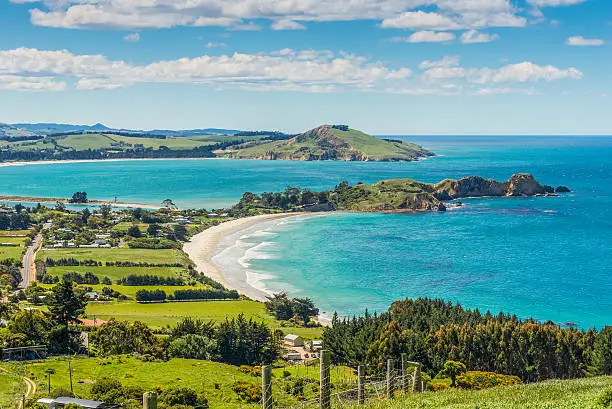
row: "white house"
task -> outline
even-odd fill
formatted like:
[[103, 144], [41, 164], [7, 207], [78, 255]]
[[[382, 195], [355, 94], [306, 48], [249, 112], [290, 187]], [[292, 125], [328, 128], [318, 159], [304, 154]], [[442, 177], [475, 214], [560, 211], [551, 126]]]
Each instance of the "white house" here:
[[304, 345], [304, 340], [300, 336], [292, 334], [289, 334], [284, 337], [284, 343], [289, 346], [296, 347], [303, 347]]
[[323, 341], [321, 340], [313, 340], [311, 346], [311, 350], [317, 352], [315, 351], [320, 351], [323, 347]]
[[294, 352], [292, 352], [287, 354], [287, 360], [292, 361], [301, 361], [302, 359], [302, 357], [300, 353]]

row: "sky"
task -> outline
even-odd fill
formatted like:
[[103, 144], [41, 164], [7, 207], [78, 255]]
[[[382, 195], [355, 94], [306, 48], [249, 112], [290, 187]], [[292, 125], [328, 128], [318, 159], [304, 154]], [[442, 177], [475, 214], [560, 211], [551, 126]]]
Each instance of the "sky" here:
[[612, 134], [612, 0], [5, 0], [0, 0], [0, 122], [55, 122], [85, 124], [103, 123], [114, 128], [151, 129], [223, 128], [279, 130], [297, 133], [324, 123], [341, 123], [376, 134]]

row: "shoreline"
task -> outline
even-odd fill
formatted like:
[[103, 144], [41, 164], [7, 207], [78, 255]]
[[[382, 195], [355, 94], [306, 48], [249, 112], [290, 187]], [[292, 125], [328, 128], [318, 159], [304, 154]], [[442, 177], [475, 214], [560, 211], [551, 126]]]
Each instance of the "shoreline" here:
[[232, 220], [210, 228], [192, 237], [190, 241], [184, 244], [183, 250], [196, 265], [196, 271], [220, 283], [229, 289], [236, 290], [241, 294], [258, 301], [264, 301], [269, 294], [265, 291], [250, 284], [247, 278], [231, 272], [215, 263], [214, 258], [231, 245], [221, 243], [225, 238], [267, 222], [294, 217], [303, 216], [309, 213], [280, 213], [276, 214], [267, 214]]
[[60, 164], [83, 163], [112, 162], [135, 161], [158, 161], [181, 160], [192, 160], [196, 161], [203, 160], [222, 160], [226, 158], [214, 157], [216, 158], [122, 158], [100, 159], [80, 159], [58, 160], [25, 161], [0, 162], [0, 167], [22, 166], [33, 165], [47, 165]]

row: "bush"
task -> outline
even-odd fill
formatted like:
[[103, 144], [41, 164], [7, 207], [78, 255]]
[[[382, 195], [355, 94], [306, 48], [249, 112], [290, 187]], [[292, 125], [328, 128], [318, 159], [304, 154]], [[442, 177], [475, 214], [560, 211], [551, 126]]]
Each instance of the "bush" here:
[[237, 394], [240, 399], [248, 403], [258, 403], [262, 398], [262, 392], [260, 386], [252, 383], [241, 381], [235, 381], [232, 386], [232, 390]]
[[181, 247], [180, 243], [166, 239], [148, 238], [134, 238], [127, 243], [130, 248], [143, 249], [177, 249]]
[[133, 286], [152, 286], [156, 285], [165, 286], [181, 286], [185, 285], [185, 281], [180, 278], [176, 277], [165, 277], [153, 275], [137, 275], [131, 274], [124, 277], [117, 281], [118, 285]]
[[166, 294], [163, 290], [159, 289], [155, 290], [149, 290], [141, 289], [136, 292], [136, 299], [138, 302], [161, 301], [166, 301]]
[[239, 368], [240, 372], [256, 377], [257, 377], [261, 376], [262, 372], [262, 370], [261, 366], [257, 366], [241, 365]]
[[64, 388], [54, 388], [49, 395], [49, 397], [55, 399], [61, 397], [74, 397], [74, 393]]
[[179, 290], [175, 291], [174, 296], [175, 300], [207, 300], [230, 299], [237, 299], [240, 297], [237, 291], [233, 290], [202, 289], [191, 289], [187, 290]]
[[163, 391], [159, 399], [164, 403], [169, 406], [181, 405], [192, 406], [190, 407], [198, 406], [199, 402], [198, 395], [196, 391], [190, 388], [184, 387], [173, 387], [167, 389]]
[[217, 345], [216, 340], [201, 335], [189, 334], [172, 340], [167, 349], [169, 355], [175, 357], [188, 359], [213, 360], [217, 357]]
[[457, 377], [457, 387], [464, 389], [470, 389], [477, 390], [500, 386], [509, 386], [522, 384], [521, 380], [518, 377], [499, 374], [492, 372], [483, 372], [471, 371]]

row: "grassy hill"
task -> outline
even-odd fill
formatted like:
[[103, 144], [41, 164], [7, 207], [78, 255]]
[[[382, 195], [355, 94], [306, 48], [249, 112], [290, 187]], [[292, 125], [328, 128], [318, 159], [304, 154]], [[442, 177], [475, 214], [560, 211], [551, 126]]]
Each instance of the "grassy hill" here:
[[331, 160], [354, 161], [412, 161], [429, 156], [433, 156], [433, 153], [417, 145], [397, 140], [383, 140], [357, 130], [327, 125], [323, 125], [287, 140], [273, 141], [257, 141], [231, 147], [223, 151], [217, 153], [231, 158], [277, 160]]
[[372, 401], [365, 406], [374, 409], [392, 409], [415, 408], [440, 409], [598, 409], [612, 406], [604, 406], [598, 402], [604, 393], [612, 391], [612, 377], [596, 377], [592, 378], [573, 380], [559, 380], [509, 387], [501, 387], [478, 391], [460, 390], [449, 390], [440, 392], [411, 395], [394, 400]]

